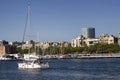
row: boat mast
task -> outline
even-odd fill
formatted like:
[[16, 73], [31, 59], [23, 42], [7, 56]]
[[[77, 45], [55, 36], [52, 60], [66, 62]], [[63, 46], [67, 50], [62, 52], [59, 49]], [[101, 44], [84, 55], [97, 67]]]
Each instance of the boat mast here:
[[[28, 41], [28, 44], [27, 42], [28, 46], [29, 46], [31, 45], [29, 45], [30, 43], [30, 28], [31, 24], [30, 13], [30, 0], [28, 0], [27, 9], [27, 14], [26, 18], [25, 29], [24, 30], [22, 43], [24, 43], [24, 41]], [[30, 53], [30, 47], [29, 47], [28, 48], [28, 53]]]
[[27, 13], [26, 20], [25, 27], [23, 35], [23, 39], [22, 42], [24, 42], [26, 37], [26, 35], [29, 42], [30, 40], [30, 26], [31, 22], [30, 15], [30, 0], [28, 0], [28, 2], [27, 6], [28, 4], [27, 9]]

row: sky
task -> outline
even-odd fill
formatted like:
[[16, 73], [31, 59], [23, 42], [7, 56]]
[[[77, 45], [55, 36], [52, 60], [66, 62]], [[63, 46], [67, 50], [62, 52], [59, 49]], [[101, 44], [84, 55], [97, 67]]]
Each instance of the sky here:
[[[81, 35], [81, 28], [88, 27], [94, 27], [96, 31], [96, 37], [98, 37], [103, 34], [110, 34], [116, 36], [118, 35], [118, 32], [120, 32], [120, 0], [31, 0], [31, 24], [30, 33], [32, 34], [31, 39], [38, 41], [36, 40], [38, 40], [42, 42], [51, 41], [66, 41], [70, 42], [72, 40], [71, 39], [75, 38], [80, 35]], [[27, 1], [29, 0], [0, 0], [0, 40], [15, 41], [22, 41], [23, 37], [24, 30], [26, 21], [27, 11]], [[39, 37], [37, 37], [37, 36], [39, 32]]]

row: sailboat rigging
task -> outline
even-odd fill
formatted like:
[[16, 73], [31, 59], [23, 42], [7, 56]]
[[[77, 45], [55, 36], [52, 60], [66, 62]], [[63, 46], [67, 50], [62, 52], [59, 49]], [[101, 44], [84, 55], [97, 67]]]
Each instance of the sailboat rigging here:
[[[28, 55], [23, 57], [25, 58], [23, 59], [25, 59], [22, 63], [18, 63], [18, 68], [24, 68], [22, 69], [30, 68], [34, 68], [32, 69], [37, 68], [49, 68], [49, 66], [48, 62], [46, 63], [41, 62], [40, 58], [38, 57], [32, 56], [32, 59], [31, 57], [30, 50], [30, 46], [29, 48]], [[30, 0], [28, 0], [28, 6], [27, 17], [26, 21], [25, 28], [23, 36], [23, 38], [22, 42], [24, 42], [24, 41], [26, 34], [28, 34], [28, 44], [31, 44], [30, 43]], [[27, 31], [28, 29], [28, 33], [25, 32], [27, 32]], [[30, 45], [28, 45], [28, 46], [29, 46]]]

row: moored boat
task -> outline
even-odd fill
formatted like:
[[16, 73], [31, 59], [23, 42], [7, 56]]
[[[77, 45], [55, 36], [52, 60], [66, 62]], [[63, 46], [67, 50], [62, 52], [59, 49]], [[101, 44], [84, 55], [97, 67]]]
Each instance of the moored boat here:
[[6, 56], [0, 56], [0, 60], [11, 60], [11, 58], [7, 58]]
[[27, 69], [32, 68], [32, 69], [39, 68], [49, 68], [49, 63], [48, 62], [44, 63], [40, 61], [42, 60], [38, 59], [33, 59], [35, 60], [25, 60], [24, 62], [20, 63], [18, 63], [18, 68], [26, 69], [29, 68]]

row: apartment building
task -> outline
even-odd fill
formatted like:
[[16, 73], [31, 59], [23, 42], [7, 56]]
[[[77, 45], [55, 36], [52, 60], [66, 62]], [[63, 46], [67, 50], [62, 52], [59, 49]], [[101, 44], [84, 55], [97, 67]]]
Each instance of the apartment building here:
[[101, 35], [99, 38], [101, 43], [112, 44], [112, 43], [116, 43], [117, 42], [117, 38], [112, 35], [104, 34], [106, 35]]

